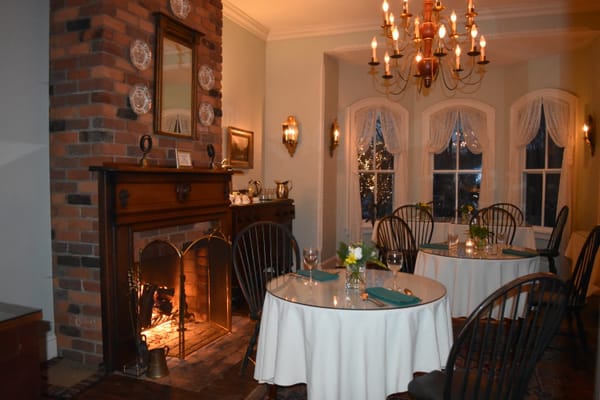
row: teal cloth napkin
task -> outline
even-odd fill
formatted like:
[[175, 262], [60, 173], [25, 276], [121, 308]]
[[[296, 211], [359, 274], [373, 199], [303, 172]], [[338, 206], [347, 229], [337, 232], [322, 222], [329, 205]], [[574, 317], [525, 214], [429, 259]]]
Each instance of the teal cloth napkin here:
[[505, 254], [513, 255], [523, 257], [534, 257], [539, 255], [537, 252], [529, 250], [524, 249], [518, 250], [520, 249], [510, 248], [506, 248], [501, 251]]
[[[320, 281], [325, 281], [334, 280], [338, 278], [339, 276], [338, 274], [326, 272], [321, 270], [313, 270], [312, 272], [312, 276], [313, 280]], [[308, 277], [310, 276], [310, 272], [311, 271], [302, 269], [295, 272], [299, 275], [300, 275]]]
[[414, 296], [410, 296], [397, 291], [395, 291], [381, 287], [372, 287], [365, 289], [368, 295], [391, 304], [399, 306], [408, 306], [417, 304], [421, 302], [419, 298]]
[[446, 243], [423, 243], [419, 246], [422, 248], [431, 249], [448, 250], [449, 248], [448, 244]]

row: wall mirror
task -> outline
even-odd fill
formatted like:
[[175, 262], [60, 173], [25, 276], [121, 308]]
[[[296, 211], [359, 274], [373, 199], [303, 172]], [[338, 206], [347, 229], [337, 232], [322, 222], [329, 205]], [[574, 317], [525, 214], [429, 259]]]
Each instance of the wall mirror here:
[[155, 114], [154, 118], [155, 132], [159, 134], [196, 139], [197, 112], [196, 114], [197, 84], [193, 74], [197, 69], [197, 43], [202, 34], [163, 14], [156, 13], [156, 49], [155, 72]]

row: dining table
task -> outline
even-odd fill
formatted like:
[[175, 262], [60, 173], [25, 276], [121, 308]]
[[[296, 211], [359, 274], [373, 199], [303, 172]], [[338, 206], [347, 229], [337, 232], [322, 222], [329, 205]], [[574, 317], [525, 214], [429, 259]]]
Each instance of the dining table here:
[[[345, 284], [345, 269], [313, 270], [312, 281], [304, 274], [292, 273], [275, 278], [268, 283], [260, 325], [254, 378], [260, 382], [284, 386], [306, 383], [307, 399], [382, 400], [389, 394], [406, 391], [414, 372], [439, 369], [444, 366], [453, 340], [451, 318], [447, 293], [444, 285], [426, 277], [403, 273], [394, 276], [389, 270], [367, 270], [364, 288], [348, 289]], [[403, 290], [394, 290], [394, 278], [397, 287]]]
[[[446, 241], [449, 233], [457, 234], [460, 241], [465, 242], [469, 237], [469, 225], [455, 222], [441, 221], [435, 221], [434, 223], [432, 235], [430, 242], [435, 243]], [[526, 225], [516, 226], [515, 234], [512, 245], [528, 248], [536, 248], [535, 233], [532, 226]], [[371, 239], [373, 243], [377, 243], [377, 228], [379, 220], [377, 220], [374, 225]]]
[[489, 245], [484, 250], [466, 246], [464, 242], [450, 248], [447, 242], [438, 242], [422, 245], [417, 253], [414, 274], [437, 280], [445, 286], [448, 292], [452, 317], [467, 317], [484, 300], [497, 289], [516, 278], [533, 273], [547, 271], [547, 264], [542, 263], [536, 250], [517, 246], [507, 246]]

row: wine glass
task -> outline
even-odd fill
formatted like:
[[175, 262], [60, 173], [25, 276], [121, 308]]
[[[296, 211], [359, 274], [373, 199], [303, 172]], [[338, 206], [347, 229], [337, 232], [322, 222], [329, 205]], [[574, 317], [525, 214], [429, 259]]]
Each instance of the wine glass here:
[[498, 247], [502, 250], [503, 248], [504, 250], [507, 240], [507, 236], [505, 232], [498, 232], [497, 235], [496, 239]]
[[402, 269], [403, 263], [403, 259], [401, 251], [392, 250], [387, 252], [386, 257], [386, 263], [389, 269], [391, 269], [393, 273], [393, 290], [397, 290], [397, 285], [396, 281], [397, 273]]
[[309, 269], [309, 285], [313, 285], [312, 276], [312, 269], [318, 265], [319, 261], [319, 250], [312, 247], [308, 247], [303, 250], [303, 257], [305, 266]]

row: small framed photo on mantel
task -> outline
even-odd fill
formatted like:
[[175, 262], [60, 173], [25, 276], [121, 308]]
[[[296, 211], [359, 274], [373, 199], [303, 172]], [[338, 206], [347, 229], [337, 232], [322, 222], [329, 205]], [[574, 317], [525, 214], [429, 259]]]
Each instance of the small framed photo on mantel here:
[[193, 167], [193, 165], [191, 157], [191, 152], [182, 150], [176, 149], [176, 164], [177, 168], [189, 168]]
[[235, 168], [242, 168], [249, 169], [253, 168], [253, 139], [254, 133], [250, 131], [232, 127], [228, 127], [228, 141], [230, 165]]

